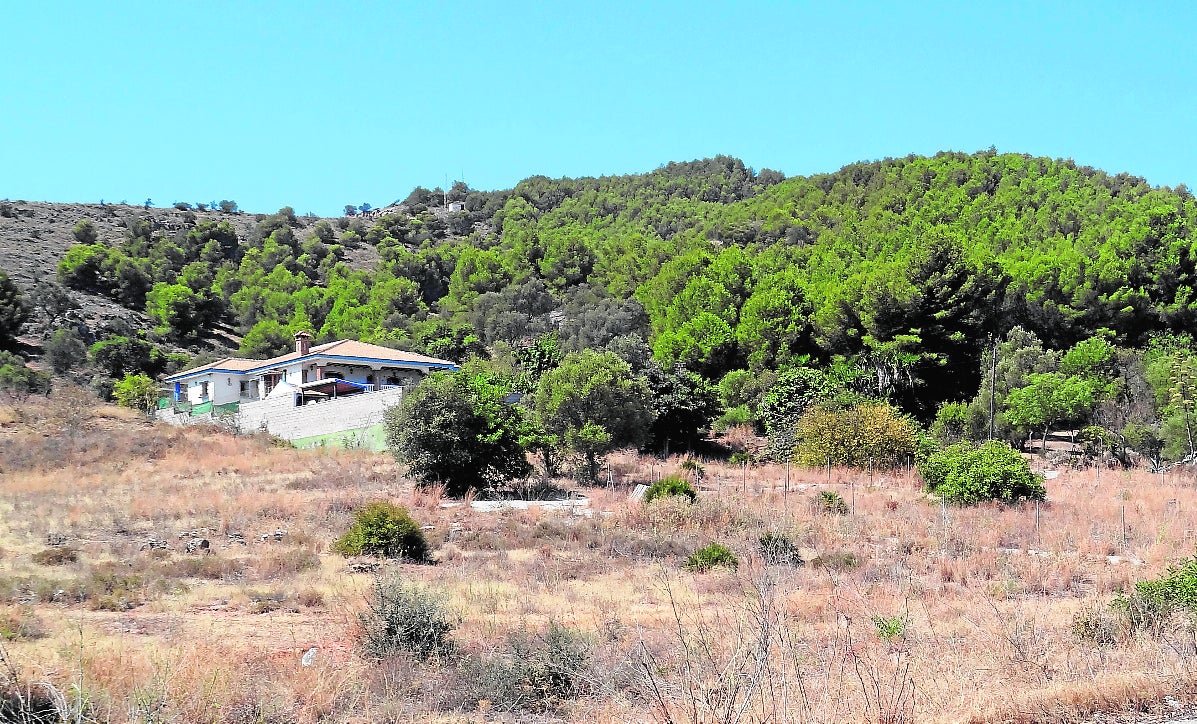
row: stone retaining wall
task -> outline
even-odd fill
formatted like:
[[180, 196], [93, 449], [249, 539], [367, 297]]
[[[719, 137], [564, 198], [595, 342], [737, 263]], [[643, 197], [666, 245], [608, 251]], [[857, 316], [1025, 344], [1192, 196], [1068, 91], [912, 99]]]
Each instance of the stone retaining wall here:
[[377, 392], [367, 393], [295, 407], [290, 396], [243, 403], [235, 417], [237, 427], [244, 432], [252, 432], [264, 429], [272, 435], [290, 440], [370, 427], [382, 423], [385, 410], [398, 404], [402, 398], [403, 388], [396, 388]]
[[243, 432], [250, 433], [263, 430], [280, 438], [293, 440], [367, 428], [382, 424], [385, 410], [400, 403], [404, 391], [402, 387], [366, 393], [296, 407], [291, 395], [242, 403], [238, 411], [232, 415], [222, 414], [216, 417], [211, 413], [195, 416], [168, 408], [156, 412], [157, 419], [176, 425], [210, 423], [229, 424]]

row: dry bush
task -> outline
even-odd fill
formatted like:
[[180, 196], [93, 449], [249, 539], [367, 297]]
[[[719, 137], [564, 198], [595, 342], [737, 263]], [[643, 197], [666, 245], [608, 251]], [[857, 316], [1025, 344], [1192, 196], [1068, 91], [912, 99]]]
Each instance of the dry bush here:
[[260, 578], [274, 579], [287, 577], [317, 568], [320, 563], [320, 557], [307, 548], [292, 547], [283, 550], [271, 551], [259, 556], [254, 564], [255, 573]]
[[70, 563], [75, 563], [78, 559], [78, 551], [74, 548], [67, 546], [61, 546], [57, 547], [50, 547], [36, 553], [31, 556], [32, 561], [38, 565], [51, 566], [58, 566]]
[[43, 620], [31, 606], [8, 607], [0, 608], [0, 642], [7, 641], [28, 641], [40, 639], [47, 637], [47, 631]]
[[221, 555], [197, 556], [176, 557], [162, 563], [156, 570], [163, 576], [174, 578], [192, 578], [214, 580], [237, 580], [247, 568], [248, 559], [243, 557], [234, 558]]

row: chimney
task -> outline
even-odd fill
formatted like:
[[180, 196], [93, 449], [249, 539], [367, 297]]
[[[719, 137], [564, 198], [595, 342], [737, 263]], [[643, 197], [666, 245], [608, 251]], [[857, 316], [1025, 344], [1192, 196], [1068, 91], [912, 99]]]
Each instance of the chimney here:
[[311, 341], [312, 337], [307, 331], [301, 331], [294, 334], [296, 352], [300, 355], [306, 355], [310, 353]]

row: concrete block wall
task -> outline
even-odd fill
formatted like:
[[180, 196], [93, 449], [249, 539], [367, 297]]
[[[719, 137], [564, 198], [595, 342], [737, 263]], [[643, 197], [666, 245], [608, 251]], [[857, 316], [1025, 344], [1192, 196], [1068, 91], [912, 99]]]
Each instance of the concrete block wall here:
[[296, 407], [289, 396], [242, 403], [236, 417], [236, 425], [244, 432], [253, 432], [264, 428], [273, 435], [290, 440], [365, 428], [382, 423], [385, 410], [399, 403], [405, 391], [401, 388], [372, 392]]

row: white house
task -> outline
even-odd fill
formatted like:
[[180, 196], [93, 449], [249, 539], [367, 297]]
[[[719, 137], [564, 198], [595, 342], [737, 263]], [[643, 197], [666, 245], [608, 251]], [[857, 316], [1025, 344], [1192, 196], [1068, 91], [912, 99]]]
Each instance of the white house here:
[[346, 339], [312, 347], [309, 333], [295, 334], [295, 351], [267, 360], [228, 358], [166, 377], [166, 382], [173, 385], [173, 395], [160, 402], [159, 418], [180, 424], [211, 419], [214, 411], [230, 416], [236, 426], [245, 431], [265, 430], [290, 440], [314, 438], [378, 427], [383, 409], [398, 403], [405, 390], [433, 371], [459, 369], [450, 361]]

